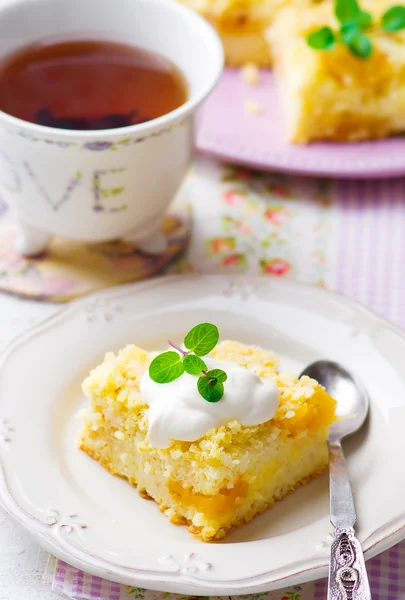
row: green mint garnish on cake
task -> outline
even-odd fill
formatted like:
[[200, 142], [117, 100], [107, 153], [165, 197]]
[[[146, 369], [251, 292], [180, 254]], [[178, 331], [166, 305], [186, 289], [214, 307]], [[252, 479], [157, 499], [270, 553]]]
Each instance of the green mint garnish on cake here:
[[199, 357], [193, 354], [186, 354], [183, 359], [184, 370], [188, 373], [192, 375], [200, 375], [202, 371], [207, 370], [207, 366], [203, 360]]
[[[373, 49], [372, 44], [367, 32], [373, 24], [372, 15], [367, 12], [362, 10], [357, 0], [336, 0], [335, 5], [335, 15], [340, 24], [339, 30], [335, 31], [331, 28], [327, 26], [322, 27], [310, 33], [306, 39], [309, 46], [315, 50], [330, 50], [338, 44], [342, 44], [346, 46], [353, 55], [361, 59], [366, 59], [371, 56]], [[379, 25], [382, 30], [389, 33], [397, 32], [405, 28], [405, 6], [398, 5], [390, 8], [383, 14]]]
[[169, 351], [157, 356], [152, 362], [149, 368], [150, 377], [156, 382], [161, 384], [168, 383], [175, 380], [183, 374], [185, 369], [182, 360], [184, 359], [177, 352]]
[[197, 387], [200, 394], [206, 401], [214, 403], [219, 401], [222, 397], [224, 393], [224, 382], [226, 381], [227, 377], [226, 373], [220, 369], [214, 369], [209, 371], [198, 379]]
[[399, 31], [405, 28], [405, 6], [393, 6], [384, 13], [381, 20], [381, 26], [384, 31], [390, 32], [394, 32]]
[[224, 384], [228, 375], [221, 369], [208, 370], [206, 363], [200, 358], [210, 353], [218, 343], [219, 337], [219, 331], [215, 325], [208, 323], [203, 323], [194, 327], [186, 336], [184, 340], [184, 346], [188, 350], [184, 350], [169, 340], [168, 344], [178, 351], [167, 351], [157, 356], [150, 364], [149, 373], [150, 378], [157, 383], [163, 384], [171, 382], [182, 376], [184, 372], [198, 377], [197, 388], [200, 394], [206, 401], [214, 403], [220, 401], [224, 394]]
[[317, 50], [327, 50], [335, 46], [335, 35], [331, 28], [325, 26], [311, 33], [307, 38], [307, 42], [310, 47]]
[[198, 356], [204, 356], [211, 352], [218, 342], [219, 338], [219, 332], [217, 327], [209, 323], [204, 323], [194, 327], [185, 337], [184, 342], [185, 347], [191, 352]]

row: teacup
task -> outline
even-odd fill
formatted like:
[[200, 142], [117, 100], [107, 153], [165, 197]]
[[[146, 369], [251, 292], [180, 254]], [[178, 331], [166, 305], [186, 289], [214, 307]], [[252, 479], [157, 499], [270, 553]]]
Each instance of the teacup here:
[[188, 84], [188, 99], [184, 105], [169, 113], [146, 123], [115, 129], [92, 131], [76, 131], [51, 128], [26, 122], [0, 111], [0, 182], [6, 198], [14, 208], [22, 231], [16, 242], [17, 251], [25, 255], [33, 255], [44, 251], [52, 235], [90, 242], [107, 241], [120, 238], [133, 242], [144, 252], [158, 253], [164, 250], [165, 241], [159, 231], [165, 214], [187, 170], [193, 152], [193, 122], [196, 109], [213, 89], [223, 69], [223, 52], [221, 43], [213, 29], [198, 15], [173, 0], [7, 0], [0, 7], [0, 58], [32, 42], [51, 37], [89, 38], [95, 36], [131, 44], [158, 53], [171, 60], [182, 72]]

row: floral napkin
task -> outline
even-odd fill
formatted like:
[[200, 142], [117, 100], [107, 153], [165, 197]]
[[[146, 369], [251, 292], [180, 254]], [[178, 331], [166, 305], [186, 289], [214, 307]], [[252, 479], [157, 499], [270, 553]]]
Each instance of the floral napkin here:
[[294, 278], [323, 286], [329, 285], [330, 263], [333, 259], [336, 208], [333, 201], [335, 187], [332, 182], [258, 172], [242, 167], [222, 165], [207, 159], [199, 159], [191, 170], [180, 192], [181, 200], [191, 206], [193, 227], [190, 246], [185, 261], [172, 269], [214, 273], [226, 271]]

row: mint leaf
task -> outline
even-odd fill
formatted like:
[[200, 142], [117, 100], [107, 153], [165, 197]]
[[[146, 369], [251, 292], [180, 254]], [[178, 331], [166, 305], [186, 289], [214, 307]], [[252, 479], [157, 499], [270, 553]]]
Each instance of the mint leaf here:
[[209, 402], [214, 403], [218, 402], [223, 397], [224, 391], [224, 384], [216, 379], [210, 379], [206, 376], [203, 376], [198, 379], [197, 387], [200, 394], [203, 398]]
[[388, 32], [395, 32], [405, 28], [405, 7], [398, 5], [390, 8], [384, 13], [382, 17], [381, 24], [382, 29]]
[[356, 19], [357, 22], [360, 29], [364, 30], [370, 27], [372, 23], [372, 15], [369, 13], [361, 10]]
[[307, 44], [312, 48], [318, 50], [327, 50], [333, 47], [335, 43], [335, 39], [334, 34], [330, 27], [323, 27], [313, 32], [307, 36]]
[[217, 344], [219, 337], [219, 332], [217, 327], [209, 323], [203, 323], [195, 327], [189, 332], [185, 338], [184, 343], [186, 347], [189, 351], [193, 352], [198, 356], [203, 356], [209, 353]]
[[210, 379], [214, 379], [218, 381], [223, 383], [228, 379], [227, 375], [223, 370], [219, 369], [213, 369], [207, 372], [207, 377]]
[[340, 32], [342, 41], [347, 45], [349, 45], [352, 40], [359, 34], [359, 29], [356, 22], [352, 21], [353, 22], [348, 22], [343, 25], [342, 26]]
[[372, 51], [372, 46], [371, 42], [367, 36], [359, 31], [356, 36], [355, 35], [348, 44], [348, 49], [349, 47], [350, 52], [359, 58], [363, 59], [367, 59], [371, 55]]
[[358, 14], [362, 12], [356, 0], [336, 0], [335, 7], [335, 14], [337, 18], [342, 24], [348, 21], [354, 20], [360, 15]]
[[184, 368], [186, 372], [192, 375], [200, 375], [203, 370], [207, 370], [207, 366], [203, 360], [197, 356], [192, 354], [190, 354], [184, 357], [183, 362]]
[[360, 11], [356, 17], [352, 19], [343, 22], [341, 28], [341, 32], [346, 31], [350, 29], [357, 30], [365, 30], [369, 28], [372, 24], [372, 18], [371, 14], [363, 11]]
[[149, 367], [149, 374], [152, 380], [158, 383], [168, 383], [180, 377], [184, 372], [184, 367], [182, 361], [182, 357], [174, 351], [168, 351], [157, 356], [151, 363]]
[[224, 383], [227, 379], [227, 374], [221, 369], [213, 369], [207, 372], [207, 365], [200, 357], [210, 352], [218, 342], [219, 336], [218, 327], [209, 323], [203, 323], [193, 328], [187, 335], [184, 342], [187, 352], [169, 340], [169, 345], [173, 347], [177, 352], [169, 351], [157, 356], [151, 363], [149, 369], [149, 374], [152, 380], [160, 384], [172, 382], [186, 372], [192, 375], [200, 376], [197, 382], [197, 387], [202, 397], [209, 402], [218, 402], [224, 394]]

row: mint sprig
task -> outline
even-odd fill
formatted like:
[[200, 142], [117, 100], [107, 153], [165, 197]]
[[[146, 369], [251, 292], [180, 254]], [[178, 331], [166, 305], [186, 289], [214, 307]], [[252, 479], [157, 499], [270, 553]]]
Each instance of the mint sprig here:
[[217, 327], [209, 323], [204, 323], [194, 327], [185, 337], [184, 342], [185, 347], [191, 352], [198, 356], [204, 356], [211, 352], [218, 342], [219, 338], [219, 332]]
[[386, 11], [382, 17], [381, 24], [382, 29], [387, 32], [395, 32], [405, 28], [405, 6], [393, 6]]
[[[306, 39], [309, 46], [315, 50], [329, 50], [339, 43], [346, 45], [350, 52], [358, 58], [363, 59], [369, 58], [373, 51], [372, 42], [366, 33], [373, 23], [371, 14], [362, 10], [357, 0], [336, 0], [335, 5], [335, 15], [340, 24], [339, 31], [333, 31], [330, 27], [326, 26], [320, 28], [310, 33]], [[380, 26], [383, 31], [390, 33], [399, 31], [405, 28], [405, 6], [397, 5], [388, 9], [382, 16]]]
[[320, 50], [324, 50], [332, 48], [335, 44], [335, 36], [331, 28], [325, 26], [313, 32], [307, 37], [307, 41], [308, 45], [314, 49]]
[[352, 53], [359, 58], [367, 58], [371, 55], [372, 51], [372, 46], [371, 42], [367, 36], [363, 33], [361, 31], [357, 31], [348, 44], [348, 48]]
[[336, 0], [335, 5], [335, 14], [339, 22], [342, 24], [352, 21], [357, 21], [360, 17], [362, 13], [367, 15], [361, 10], [357, 0]]
[[184, 370], [188, 373], [192, 375], [199, 375], [203, 370], [207, 370], [207, 367], [204, 361], [199, 357], [193, 354], [189, 354], [184, 356], [183, 360]]
[[159, 383], [167, 383], [176, 379], [182, 375], [185, 369], [180, 356], [176, 352], [168, 351], [156, 357], [152, 362], [150, 367], [153, 371], [153, 380]]
[[193, 328], [186, 336], [184, 342], [187, 352], [169, 340], [168, 344], [178, 351], [167, 351], [157, 356], [150, 364], [149, 373], [150, 378], [157, 383], [164, 384], [176, 380], [185, 372], [199, 377], [197, 381], [197, 388], [201, 396], [209, 402], [218, 402], [224, 395], [224, 383], [227, 379], [227, 374], [221, 369], [208, 370], [206, 363], [200, 358], [210, 353], [219, 341], [219, 332], [217, 327], [209, 323], [203, 323]]
[[227, 377], [226, 373], [219, 369], [213, 369], [215, 370], [208, 371], [205, 376], [200, 377], [197, 384], [198, 390], [202, 397], [209, 402], [214, 403], [218, 402], [222, 397], [224, 393], [224, 387], [223, 382], [226, 381]]

